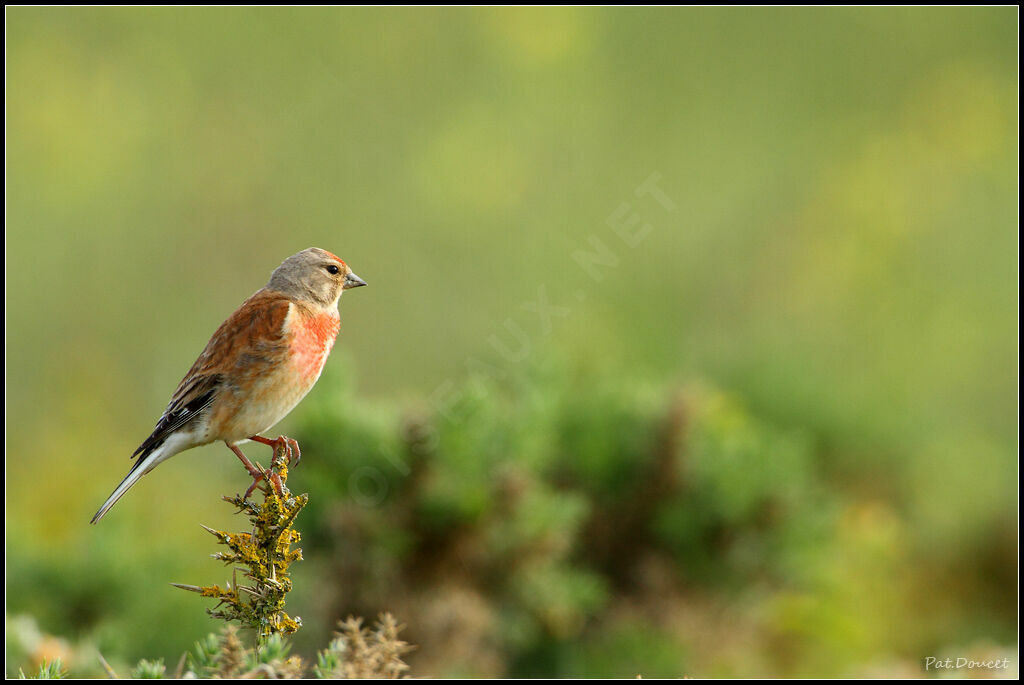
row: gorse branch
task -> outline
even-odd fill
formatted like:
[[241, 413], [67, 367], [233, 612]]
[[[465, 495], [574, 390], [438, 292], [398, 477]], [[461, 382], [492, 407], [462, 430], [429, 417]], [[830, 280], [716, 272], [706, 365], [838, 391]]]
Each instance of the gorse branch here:
[[[293, 588], [288, 569], [293, 562], [303, 559], [301, 550], [291, 546], [300, 541], [300, 534], [292, 528], [298, 515], [308, 502], [308, 494], [295, 496], [287, 489], [287, 447], [275, 448], [273, 459], [261, 486], [262, 504], [241, 495], [222, 498], [248, 517], [252, 527], [249, 531], [234, 533], [203, 527], [228, 549], [212, 555], [234, 569], [232, 581], [222, 586], [172, 585], [219, 601], [206, 611], [226, 622], [219, 635], [212, 634], [196, 642], [194, 651], [182, 657], [172, 676], [162, 661], [141, 660], [131, 672], [132, 678], [238, 678], [297, 679], [305, 677], [308, 666], [300, 657], [291, 655], [286, 636], [298, 630], [302, 621], [284, 612], [287, 593]], [[405, 678], [408, 667], [401, 657], [413, 648], [397, 636], [403, 627], [389, 614], [383, 613], [372, 627], [364, 627], [361, 619], [350, 618], [343, 622], [328, 647], [319, 653], [311, 674], [318, 678]], [[45, 663], [38, 675], [44, 678], [63, 677], [61, 662]], [[256, 644], [252, 648], [243, 643], [235, 622], [256, 632]], [[99, 659], [109, 678], [118, 676], [100, 654]]]
[[[177, 587], [197, 593], [204, 597], [217, 599], [218, 603], [208, 611], [212, 617], [240, 623], [244, 627], [254, 629], [261, 641], [273, 635], [288, 635], [301, 628], [301, 619], [289, 616], [284, 610], [286, 596], [293, 586], [288, 572], [290, 564], [302, 559], [301, 549], [292, 549], [292, 545], [300, 541], [301, 535], [292, 527], [296, 518], [308, 501], [308, 494], [294, 496], [287, 487], [288, 470], [285, 447], [276, 448], [264, 485], [260, 489], [263, 493], [262, 504], [240, 495], [222, 498], [247, 516], [252, 525], [251, 531], [232, 533], [202, 526], [230, 551], [214, 553], [215, 558], [234, 568], [233, 580], [225, 585], [200, 586], [173, 584]], [[239, 583], [239, 570], [246, 580]]]

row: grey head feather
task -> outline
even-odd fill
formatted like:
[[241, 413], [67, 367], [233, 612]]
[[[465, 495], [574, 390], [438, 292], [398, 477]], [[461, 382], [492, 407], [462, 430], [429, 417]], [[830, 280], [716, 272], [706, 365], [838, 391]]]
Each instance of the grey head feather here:
[[[328, 251], [315, 247], [311, 247], [288, 257], [273, 272], [265, 288], [282, 293], [296, 300], [314, 303], [323, 306], [329, 306], [337, 301], [344, 287], [345, 278], [351, 271], [344, 262]], [[330, 273], [331, 267], [336, 267], [339, 273]]]

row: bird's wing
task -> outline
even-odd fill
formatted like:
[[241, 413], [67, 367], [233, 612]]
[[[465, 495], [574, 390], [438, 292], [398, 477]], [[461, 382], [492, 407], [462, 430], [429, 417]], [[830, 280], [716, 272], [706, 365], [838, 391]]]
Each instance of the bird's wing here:
[[253, 373], [257, 373], [278, 362], [287, 351], [288, 343], [284, 324], [289, 312], [291, 301], [283, 294], [265, 289], [259, 291], [243, 303], [217, 330], [177, 388], [153, 432], [131, 456], [145, 455], [158, 447], [170, 435], [200, 415], [215, 400], [219, 388], [225, 381]]

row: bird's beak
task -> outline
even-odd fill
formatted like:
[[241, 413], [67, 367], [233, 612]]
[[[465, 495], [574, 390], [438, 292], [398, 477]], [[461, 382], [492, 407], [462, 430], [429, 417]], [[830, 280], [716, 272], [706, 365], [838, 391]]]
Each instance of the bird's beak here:
[[348, 289], [367, 285], [367, 283], [360, 278], [354, 273], [349, 273], [346, 277], [344, 282], [343, 289]]

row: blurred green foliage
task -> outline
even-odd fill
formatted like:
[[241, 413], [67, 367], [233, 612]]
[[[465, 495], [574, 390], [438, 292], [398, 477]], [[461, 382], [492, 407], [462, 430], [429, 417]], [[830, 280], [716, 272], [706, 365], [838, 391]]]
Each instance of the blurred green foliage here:
[[[340, 616], [391, 610], [408, 625], [413, 675], [716, 675], [919, 674], [924, 655], [995, 650], [1015, 642], [1017, 554], [1017, 13], [1015, 8], [20, 8], [7, 11], [7, 583], [9, 676], [58, 655], [75, 675], [103, 673], [89, 651], [96, 645], [121, 673], [143, 658], [170, 664], [216, 626], [166, 582], [185, 577], [217, 582], [198, 522], [230, 528], [217, 497], [242, 487], [236, 463], [221, 445], [194, 450], [160, 466], [95, 529], [86, 524], [215, 326], [289, 254], [315, 244], [341, 254], [370, 285], [343, 299], [341, 339], [322, 382], [281, 428], [304, 445], [294, 487], [310, 494], [305, 567], [295, 572], [292, 608], [305, 619], [295, 647], [310, 658]], [[596, 280], [571, 257], [601, 239], [618, 260]], [[652, 230], [632, 248], [607, 223], [624, 205]], [[676, 211], [634, 191], [654, 172]], [[199, 463], [210, 497], [185, 504], [174, 494], [192, 488]], [[548, 321], [527, 306], [542, 295], [562, 311]]]
[[[409, 619], [409, 639], [421, 649], [409, 659], [414, 673], [513, 675], [734, 675], [753, 672], [849, 674], [865, 667], [865, 656], [909, 661], [938, 647], [949, 636], [928, 627], [946, 613], [919, 584], [936, 583], [962, 611], [956, 622], [983, 620], [1002, 627], [989, 637], [1011, 642], [1014, 619], [1005, 607], [973, 605], [960, 568], [935, 568], [935, 556], [912, 546], [913, 523], [889, 502], [856, 497], [829, 479], [820, 464], [821, 450], [803, 429], [783, 429], [758, 419], [734, 396], [700, 383], [679, 387], [574, 371], [568, 363], [538, 362], [513, 384], [477, 376], [466, 381], [454, 410], [397, 415], [386, 408], [360, 406], [350, 383], [330, 377], [298, 425], [308, 453], [319, 454], [305, 476], [343, 495], [311, 504], [305, 535], [316, 553], [318, 610], [323, 616], [372, 613], [386, 606]], [[975, 577], [998, 593], [998, 581]]]

